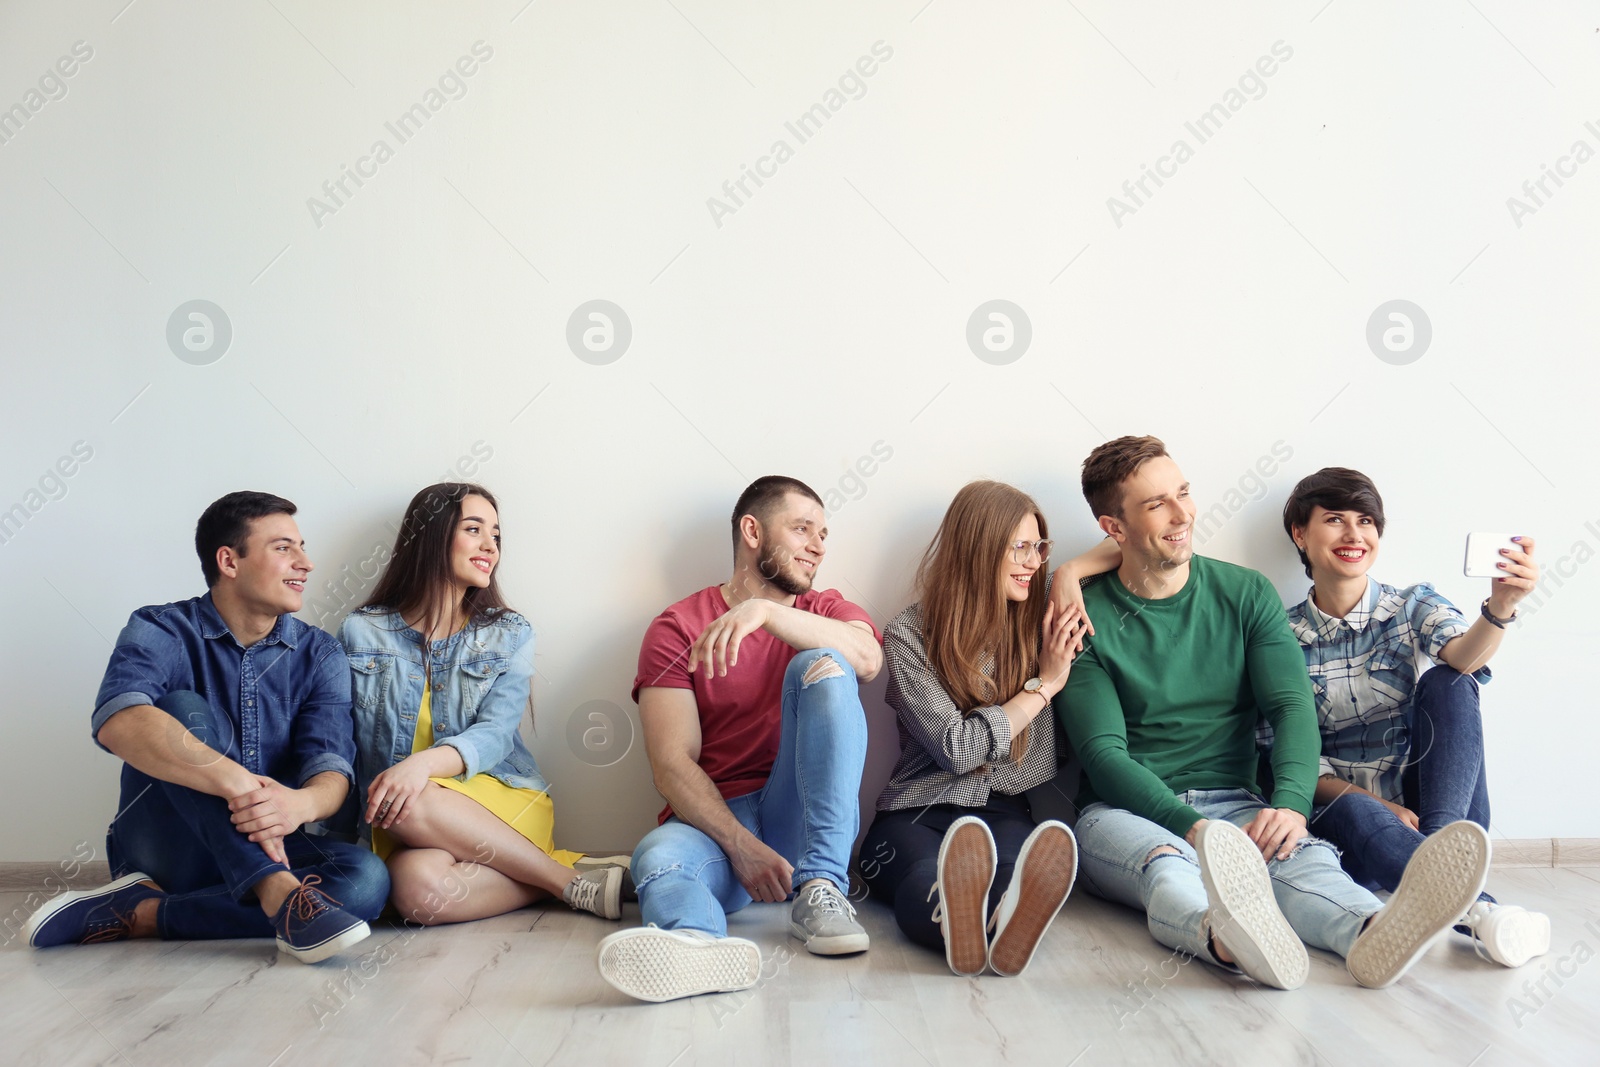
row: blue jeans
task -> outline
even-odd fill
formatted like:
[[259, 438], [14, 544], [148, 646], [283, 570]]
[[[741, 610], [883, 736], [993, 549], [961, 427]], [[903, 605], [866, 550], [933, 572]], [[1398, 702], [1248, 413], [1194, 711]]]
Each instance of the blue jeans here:
[[[780, 740], [772, 772], [762, 790], [726, 801], [737, 821], [794, 866], [792, 888], [819, 877], [848, 892], [850, 854], [859, 826], [859, 792], [867, 745], [867, 727], [854, 670], [839, 652], [827, 648], [798, 652], [788, 663], [783, 685]], [[686, 928], [725, 937], [727, 915], [752, 903], [725, 854], [711, 837], [674, 815], [642, 839], [631, 860], [643, 921], [665, 929]], [[805, 685], [801, 679], [813, 662], [830, 656], [844, 673]]]
[[1312, 829], [1341, 849], [1344, 868], [1360, 883], [1394, 891], [1410, 858], [1425, 837], [1453, 821], [1468, 819], [1489, 828], [1489, 812], [1478, 685], [1472, 677], [1440, 664], [1425, 672], [1415, 688], [1412, 703], [1412, 752], [1402, 778], [1403, 803], [1417, 814], [1421, 832], [1406, 825], [1376, 798], [1350, 792], [1313, 811]]
[[[254, 897], [253, 886], [272, 873], [287, 870], [299, 878], [319, 875], [321, 890], [347, 912], [367, 921], [376, 918], [388, 897], [389, 879], [385, 864], [369, 851], [353, 844], [297, 832], [284, 839], [288, 866], [269, 860], [262, 849], [233, 827], [226, 800], [149, 776], [124, 763], [118, 815], [107, 830], [107, 849], [114, 878], [142, 870], [167, 892], [156, 908], [158, 936], [174, 940], [232, 939], [275, 936], [272, 924]], [[233, 729], [224, 716], [195, 692], [175, 691], [158, 700], [156, 706], [177, 718], [203, 741], [226, 735], [214, 731]]]
[[[1093, 803], [1082, 811], [1076, 827], [1080, 859], [1080, 878], [1094, 895], [1146, 911], [1150, 933], [1162, 944], [1213, 963], [1215, 959], [1208, 950], [1208, 901], [1194, 848], [1156, 823], [1102, 803]], [[1337, 850], [1326, 841], [1310, 836], [1303, 839], [1287, 859], [1267, 861], [1276, 903], [1295, 933], [1308, 944], [1346, 956], [1368, 917], [1380, 909], [1380, 902], [1341, 870]], [[1223, 819], [1243, 828], [1266, 805], [1262, 798], [1241, 789], [1189, 790], [1179, 798], [1209, 819]], [[1164, 845], [1178, 851], [1151, 857], [1151, 853]]]

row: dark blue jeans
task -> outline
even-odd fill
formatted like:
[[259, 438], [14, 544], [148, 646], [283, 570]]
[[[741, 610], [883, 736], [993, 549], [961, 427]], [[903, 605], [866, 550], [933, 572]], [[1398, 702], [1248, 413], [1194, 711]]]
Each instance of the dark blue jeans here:
[[1314, 810], [1310, 827], [1312, 833], [1334, 843], [1341, 851], [1343, 868], [1360, 884], [1394, 891], [1412, 855], [1425, 837], [1451, 822], [1466, 818], [1488, 828], [1490, 818], [1477, 681], [1441, 664], [1423, 673], [1413, 694], [1411, 752], [1402, 780], [1404, 805], [1417, 814], [1421, 831], [1411, 829], [1375, 798], [1350, 792]]
[[[288, 870], [297, 877], [320, 876], [320, 889], [347, 912], [368, 921], [377, 917], [388, 897], [389, 879], [385, 864], [366, 848], [298, 831], [284, 840], [289, 866], [269, 860], [262, 848], [232, 826], [227, 800], [151, 777], [124, 763], [118, 815], [108, 829], [107, 848], [114, 878], [142, 870], [166, 892], [157, 909], [158, 936], [175, 940], [233, 939], [275, 936], [272, 925], [254, 896], [253, 885], [274, 872]], [[193, 691], [168, 693], [155, 705], [175, 717], [203, 741], [231, 736], [232, 721]]]

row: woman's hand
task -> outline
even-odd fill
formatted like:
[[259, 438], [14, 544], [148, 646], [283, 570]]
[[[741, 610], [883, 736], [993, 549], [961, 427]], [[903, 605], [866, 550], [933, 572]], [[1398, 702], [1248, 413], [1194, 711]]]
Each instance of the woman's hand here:
[[1505, 573], [1501, 576], [1491, 580], [1490, 611], [1501, 619], [1513, 616], [1517, 605], [1536, 587], [1541, 575], [1540, 567], [1533, 557], [1535, 542], [1533, 537], [1521, 536], [1516, 538], [1521, 549], [1501, 549], [1500, 553], [1504, 558], [1496, 566]]
[[1416, 813], [1402, 805], [1379, 798], [1381, 803], [1393, 813], [1400, 821], [1414, 830], [1420, 831], [1420, 822]]
[[377, 775], [369, 786], [365, 820], [373, 826], [388, 829], [404, 819], [409, 812], [409, 804], [430, 783], [428, 769], [419, 757], [426, 753], [419, 753], [410, 756]]
[[[1058, 616], [1068, 619], [1081, 618], [1083, 623], [1082, 631], [1076, 641], [1072, 652], [1082, 651], [1083, 635], [1092, 636], [1095, 632], [1087, 614], [1080, 584], [1069, 563], [1063, 565], [1053, 573], [1049, 606], [1054, 608]], [[1047, 613], [1046, 632], [1048, 637], [1049, 617]]]
[[1051, 699], [1065, 686], [1076, 651], [1081, 650], [1083, 638], [1088, 629], [1088, 621], [1082, 610], [1081, 596], [1076, 605], [1059, 612], [1053, 597], [1047, 608], [1043, 623], [1043, 638], [1039, 660], [1039, 676]]

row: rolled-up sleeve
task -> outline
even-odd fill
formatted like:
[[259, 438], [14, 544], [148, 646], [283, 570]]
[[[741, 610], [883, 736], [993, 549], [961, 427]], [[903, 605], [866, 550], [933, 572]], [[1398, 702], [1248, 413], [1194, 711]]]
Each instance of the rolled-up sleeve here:
[[495, 767], [509, 755], [529, 697], [534, 669], [534, 635], [530, 625], [522, 620], [505, 669], [492, 683], [480, 702], [473, 722], [458, 734], [441, 739], [436, 743], [456, 748], [464, 764], [463, 772], [457, 777], [463, 781]]
[[884, 629], [885, 656], [889, 671], [886, 700], [911, 739], [924, 748], [940, 769], [953, 774], [965, 774], [981, 766], [1010, 758], [1013, 735], [1008, 715], [998, 706], [980, 706], [964, 715], [947, 693], [929, 661], [920, 630], [899, 620]]
[[181, 645], [177, 636], [157, 625], [141, 611], [133, 614], [119, 634], [102, 681], [91, 717], [91, 736], [97, 746], [110, 752], [97, 736], [105, 723], [117, 713], [130, 707], [154, 704], [169, 692], [172, 665], [181, 655]]
[[302, 787], [317, 774], [333, 770], [354, 783], [355, 749], [350, 674], [347, 658], [341, 646], [333, 638], [322, 635], [326, 640], [319, 640], [310, 690], [296, 712], [293, 729], [293, 749], [296, 759], [297, 787]]

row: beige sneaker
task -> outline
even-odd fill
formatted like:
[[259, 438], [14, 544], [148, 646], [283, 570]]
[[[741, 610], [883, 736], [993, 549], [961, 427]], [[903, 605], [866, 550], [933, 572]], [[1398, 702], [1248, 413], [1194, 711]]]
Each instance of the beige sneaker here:
[[623, 868], [609, 866], [581, 872], [567, 885], [562, 896], [563, 901], [576, 910], [587, 911], [605, 919], [616, 920], [621, 918], [621, 889]]
[[999, 976], [1019, 976], [1030, 963], [1040, 942], [1070, 893], [1077, 871], [1076, 840], [1071, 830], [1059, 821], [1049, 820], [1039, 825], [1024, 842], [1014, 866], [1011, 880], [990, 920], [995, 932], [988, 956], [989, 967]]
[[932, 918], [940, 924], [946, 949], [947, 963], [954, 974], [971, 977], [981, 974], [988, 963], [989, 949], [985, 916], [988, 909], [988, 897], [997, 867], [997, 849], [988, 825], [975, 816], [962, 816], [950, 825], [941, 842], [937, 862], [935, 883], [929, 895], [938, 894], [939, 899]]

